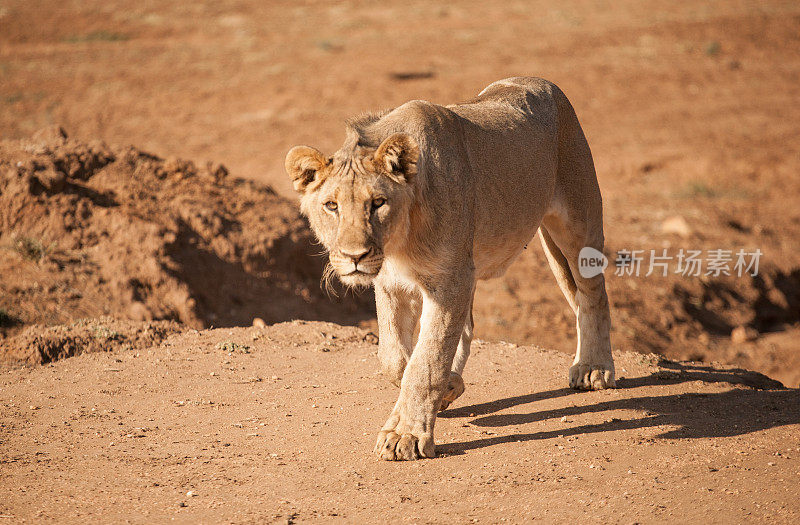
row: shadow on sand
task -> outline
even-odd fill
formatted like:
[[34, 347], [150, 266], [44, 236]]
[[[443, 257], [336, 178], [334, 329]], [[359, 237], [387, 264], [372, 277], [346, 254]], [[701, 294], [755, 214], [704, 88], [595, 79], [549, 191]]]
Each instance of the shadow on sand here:
[[540, 411], [500, 414], [496, 412], [538, 401], [567, 396], [581, 396], [580, 392], [567, 388], [512, 397], [445, 411], [438, 416], [443, 418], [474, 417], [469, 423], [483, 427], [505, 427], [583, 414], [619, 410], [636, 410], [647, 415], [637, 419], [624, 420], [610, 419], [603, 423], [524, 434], [515, 434], [440, 445], [436, 449], [445, 454], [458, 454], [464, 451], [505, 443], [662, 426], [678, 427], [656, 436], [665, 439], [722, 437], [741, 435], [780, 426], [800, 423], [800, 390], [784, 388], [782, 384], [758, 373], [741, 369], [717, 369], [707, 366], [661, 361], [660, 366], [669, 370], [637, 378], [626, 378], [618, 381], [618, 387], [625, 390], [658, 385], [667, 385], [693, 381], [716, 383], [722, 382], [750, 387], [733, 389], [719, 393], [688, 393], [657, 396], [645, 396], [603, 401], [592, 405], [572, 406]]

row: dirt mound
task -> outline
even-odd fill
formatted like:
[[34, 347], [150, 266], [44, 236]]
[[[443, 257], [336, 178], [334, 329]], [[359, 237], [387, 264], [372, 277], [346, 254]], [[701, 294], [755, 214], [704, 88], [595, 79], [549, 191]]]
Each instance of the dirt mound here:
[[3, 347], [5, 359], [30, 364], [41, 364], [88, 352], [127, 350], [148, 348], [159, 344], [170, 334], [178, 333], [184, 328], [178, 323], [167, 321], [137, 322], [104, 317], [90, 320], [79, 320], [69, 325], [60, 325], [49, 327], [37, 325], [29, 327], [20, 334], [5, 341]]
[[40, 131], [29, 140], [0, 142], [0, 270], [5, 277], [0, 284], [0, 331], [8, 337], [30, 324], [52, 325], [105, 315], [138, 321], [173, 320], [195, 327], [249, 325], [256, 316], [269, 323], [301, 317], [351, 323], [368, 314], [369, 297], [336, 301], [324, 295], [318, 285], [324, 261], [294, 203], [276, 195], [269, 186], [228, 177], [224, 165], [199, 166], [179, 159], [164, 160], [131, 147], [111, 147], [99, 142], [70, 141], [59, 127]]
[[[779, 257], [770, 257], [760, 268], [758, 275], [706, 276], [687, 278], [672, 273], [664, 277], [653, 275], [645, 279], [616, 276], [612, 268], [606, 272], [612, 315], [612, 343], [615, 348], [643, 353], [657, 353], [673, 359], [727, 363], [760, 371], [790, 386], [797, 386], [800, 380], [800, 271]], [[532, 342], [572, 353], [575, 347], [575, 318], [557, 287], [541, 250], [529, 248], [501, 280], [479, 283], [475, 306], [476, 333], [483, 338], [510, 340], [520, 344]], [[616, 251], [612, 245], [606, 252], [611, 260], [615, 259]]]
[[728, 277], [698, 282], [694, 290], [676, 285], [675, 296], [680, 299], [684, 312], [711, 333], [730, 336], [737, 327], [748, 327], [760, 333], [782, 331], [787, 324], [800, 323], [800, 268], [786, 272], [771, 268], [756, 276], [739, 279]]
[[650, 351], [690, 360], [714, 360], [718, 358], [710, 349], [755, 341], [771, 334], [800, 329], [800, 270], [785, 271], [768, 263], [757, 275], [703, 277], [688, 279], [675, 275], [654, 279], [653, 286], [646, 289], [629, 288], [621, 278], [611, 276], [610, 280], [616, 291], [614, 298], [620, 317], [624, 319], [625, 329], [618, 334], [623, 344], [638, 345]]

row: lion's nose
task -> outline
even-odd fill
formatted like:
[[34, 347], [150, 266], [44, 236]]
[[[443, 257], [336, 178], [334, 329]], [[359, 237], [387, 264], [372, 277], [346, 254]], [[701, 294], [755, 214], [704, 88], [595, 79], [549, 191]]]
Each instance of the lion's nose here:
[[345, 257], [350, 258], [356, 266], [360, 262], [371, 252], [371, 248], [360, 248], [356, 249], [340, 250], [340, 253]]

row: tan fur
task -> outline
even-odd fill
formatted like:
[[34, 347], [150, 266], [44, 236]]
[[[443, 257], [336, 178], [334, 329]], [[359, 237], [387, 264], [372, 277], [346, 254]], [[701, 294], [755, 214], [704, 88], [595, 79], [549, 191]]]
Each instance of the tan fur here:
[[[577, 317], [578, 348], [567, 378], [574, 389], [600, 389], [614, 386], [614, 368], [609, 337], [610, 319], [603, 275], [585, 279], [578, 274], [578, 252], [585, 246], [603, 250], [602, 203], [590, 150], [570, 103], [557, 86], [538, 78], [516, 77], [490, 84], [476, 99], [462, 104], [442, 106], [415, 100], [386, 113], [366, 115], [348, 123], [345, 145], [330, 159], [306, 145], [291, 149], [286, 160], [287, 171], [301, 195], [301, 209], [330, 255], [331, 265], [344, 283], [355, 286], [374, 285], [380, 333], [379, 358], [389, 379], [401, 387], [397, 403], [379, 434], [375, 450], [381, 458], [393, 460], [435, 456], [433, 433], [436, 415], [465, 391], [462, 376], [472, 338], [472, 301], [476, 280], [501, 276], [538, 230], [555, 277]], [[419, 336], [413, 336], [419, 322]]]

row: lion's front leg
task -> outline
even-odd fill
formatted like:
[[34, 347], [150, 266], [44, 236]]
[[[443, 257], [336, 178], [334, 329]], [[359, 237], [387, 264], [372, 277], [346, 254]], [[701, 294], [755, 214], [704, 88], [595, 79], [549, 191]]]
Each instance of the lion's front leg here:
[[436, 416], [448, 387], [451, 368], [458, 344], [461, 337], [470, 301], [473, 284], [470, 273], [466, 280], [463, 273], [455, 272], [462, 281], [457, 283], [445, 283], [432, 292], [424, 291], [419, 340], [416, 345], [402, 377], [400, 394], [391, 414], [378, 436], [375, 451], [378, 456], [387, 460], [411, 460], [423, 457], [430, 458], [436, 456], [433, 434]]
[[420, 294], [401, 287], [387, 285], [379, 280], [375, 284], [376, 307], [379, 329], [379, 341], [378, 356], [383, 374], [395, 385], [399, 387], [407, 364], [412, 354], [414, 342], [414, 331], [420, 316], [422, 301]]

